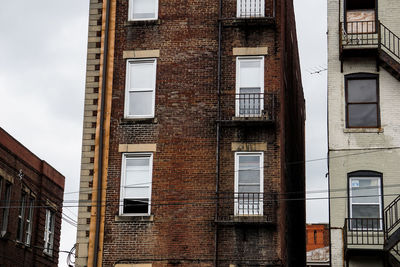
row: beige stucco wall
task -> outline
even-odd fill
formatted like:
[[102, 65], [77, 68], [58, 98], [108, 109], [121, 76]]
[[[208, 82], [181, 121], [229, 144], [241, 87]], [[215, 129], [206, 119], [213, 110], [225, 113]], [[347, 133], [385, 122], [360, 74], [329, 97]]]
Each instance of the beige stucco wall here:
[[[383, 208], [391, 202], [400, 191], [400, 187], [392, 186], [399, 184], [400, 171], [399, 167], [400, 157], [400, 133], [400, 82], [381, 67], [379, 73], [376, 68], [376, 62], [374, 58], [351, 58], [344, 61], [342, 74], [339, 56], [339, 0], [328, 0], [328, 113], [329, 173], [331, 194], [330, 207], [332, 254], [332, 266], [343, 266], [343, 238], [341, 229], [348, 214], [347, 191], [347, 174], [352, 171], [363, 170], [377, 171], [383, 173], [383, 191], [385, 195], [391, 195], [384, 198]], [[379, 74], [379, 89], [381, 129], [365, 130], [361, 129], [351, 130], [345, 128], [345, 100], [344, 75], [359, 72]], [[396, 0], [380, 0], [378, 5], [378, 19], [400, 37], [400, 2]], [[381, 262], [370, 259], [366, 261], [358, 258], [353, 258], [348, 266], [384, 266]], [[341, 10], [343, 10], [343, 1], [340, 2]], [[371, 152], [371, 148], [378, 148], [378, 150]]]

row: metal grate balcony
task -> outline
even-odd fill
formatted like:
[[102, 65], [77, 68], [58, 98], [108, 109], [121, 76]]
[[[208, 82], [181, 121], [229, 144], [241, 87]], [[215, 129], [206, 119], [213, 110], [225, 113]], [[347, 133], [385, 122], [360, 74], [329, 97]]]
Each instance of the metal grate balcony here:
[[218, 209], [218, 215], [215, 222], [222, 223], [275, 223], [275, 216], [276, 196], [272, 193], [261, 193], [227, 192], [219, 192], [217, 197]]
[[266, 94], [262, 93], [242, 93], [238, 94], [221, 94], [221, 113], [220, 122], [234, 122], [238, 123], [249, 122], [273, 122], [275, 119], [275, 107], [276, 105], [275, 94], [270, 93]]
[[238, 5], [237, 10], [237, 17], [244, 18], [253, 18], [264, 17], [265, 15], [265, 0], [238, 0], [237, 5]]
[[380, 249], [383, 249], [384, 239], [383, 222], [383, 218], [346, 218], [345, 223], [344, 232], [345, 244], [348, 249], [350, 245], [374, 246], [379, 246]]
[[379, 40], [376, 21], [356, 21], [352, 22], [345, 22], [347, 23], [341, 22], [341, 41], [340, 45], [344, 48], [348, 47], [369, 46], [378, 46]]

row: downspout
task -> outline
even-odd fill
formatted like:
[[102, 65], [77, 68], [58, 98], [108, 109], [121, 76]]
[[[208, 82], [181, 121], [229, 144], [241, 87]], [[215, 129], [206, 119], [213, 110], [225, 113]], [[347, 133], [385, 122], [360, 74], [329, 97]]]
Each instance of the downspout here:
[[217, 106], [217, 122], [216, 129], [217, 133], [216, 154], [216, 201], [215, 218], [216, 222], [215, 227], [215, 240], [214, 249], [215, 247], [214, 256], [214, 266], [217, 267], [218, 263], [218, 222], [217, 224], [218, 219], [219, 199], [219, 189], [220, 167], [220, 160], [219, 162], [220, 154], [220, 130], [221, 108], [220, 100], [221, 96], [221, 56], [222, 22], [222, 0], [219, 1], [218, 22], [218, 49], [217, 80], [218, 101]]
[[98, 265], [99, 236], [100, 232], [101, 214], [102, 185], [103, 167], [103, 148], [104, 136], [103, 132], [104, 124], [104, 112], [105, 102], [106, 84], [107, 68], [108, 46], [109, 17], [110, 9], [110, 4], [111, 0], [107, 0], [106, 9], [105, 28], [104, 47], [103, 62], [102, 77], [101, 98], [100, 111], [99, 134], [99, 140], [98, 173], [97, 196], [96, 219], [95, 239], [94, 248], [94, 252], [93, 267], [97, 267]]

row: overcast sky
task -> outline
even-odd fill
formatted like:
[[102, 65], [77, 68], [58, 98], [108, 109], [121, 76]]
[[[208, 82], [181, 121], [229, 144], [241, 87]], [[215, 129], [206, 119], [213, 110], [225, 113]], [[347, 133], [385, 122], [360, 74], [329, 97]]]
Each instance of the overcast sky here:
[[[13, 0], [3, 1], [0, 14], [0, 126], [34, 153], [52, 165], [66, 177], [64, 200], [77, 200], [79, 187], [85, 75], [89, 0]], [[327, 189], [326, 168], [327, 145], [326, 138], [326, 71], [316, 74], [309, 74], [326, 66], [326, 0], [294, 0], [296, 10], [297, 30], [302, 68], [303, 85], [306, 99], [307, 117], [306, 126], [307, 160], [313, 160], [307, 163], [307, 182], [308, 198], [326, 197], [327, 193], [317, 194], [311, 192]], [[307, 222], [328, 222], [327, 201], [314, 200], [307, 203]], [[69, 251], [75, 243], [76, 228], [63, 221], [60, 250]], [[73, 207], [64, 208], [64, 213], [76, 220], [77, 209]], [[60, 253], [59, 266], [66, 266], [66, 253]]]

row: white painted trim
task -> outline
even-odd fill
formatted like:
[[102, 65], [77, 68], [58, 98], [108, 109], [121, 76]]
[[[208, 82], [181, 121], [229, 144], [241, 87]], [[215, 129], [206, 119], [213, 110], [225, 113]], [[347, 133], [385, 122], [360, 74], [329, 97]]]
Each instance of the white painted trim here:
[[[350, 214], [350, 218], [353, 218], [353, 207], [352, 209], [353, 204], [360, 205], [374, 205], [378, 204], [376, 202], [372, 203], [353, 203], [353, 197], [352, 190], [353, 192], [352, 182], [350, 182], [354, 179], [361, 180], [363, 179], [376, 180], [378, 181], [378, 190], [379, 196], [378, 194], [379, 206], [379, 218], [382, 219], [382, 197], [381, 192], [382, 184], [381, 177], [372, 176], [370, 177], [363, 176], [359, 177], [355, 176], [352, 176], [348, 178], [349, 184], [349, 189], [350, 187], [349, 194], [350, 199], [349, 202], [349, 206], [350, 204], [349, 210]], [[382, 224], [380, 221], [380, 228], [377, 230], [382, 230]]]
[[[235, 152], [234, 181], [234, 194], [239, 192], [239, 185], [238, 181], [239, 175], [239, 157], [248, 155], [249, 156], [259, 155], [260, 159], [260, 192], [258, 193], [264, 193], [264, 152]], [[240, 215], [238, 211], [238, 201], [235, 196], [234, 201], [234, 215], [236, 216]], [[260, 215], [263, 215], [263, 198], [262, 198], [259, 203], [260, 209]]]
[[[265, 70], [264, 65], [264, 56], [240, 56], [236, 57], [236, 94], [240, 94], [240, 69], [241, 61], [247, 61], [245, 60], [252, 61], [260, 61], [260, 70], [261, 68], [259, 80], [260, 90], [259, 94], [260, 93], [264, 93], [264, 74]], [[239, 102], [241, 101], [235, 98], [235, 115], [236, 117], [240, 116], [239, 111]], [[262, 112], [264, 108], [264, 99], [260, 99], [260, 116], [262, 116]]]
[[[156, 80], [157, 62], [157, 58], [149, 58], [145, 59], [128, 59], [127, 62], [126, 67], [125, 88], [125, 96], [124, 113], [124, 117], [129, 119], [144, 118], [154, 118], [155, 108], [155, 100]], [[132, 62], [142, 62], [148, 62], [153, 61], [153, 82], [154, 80], [153, 88], [142, 88], [134, 90], [132, 90], [128, 87], [130, 83], [130, 64], [132, 64]], [[152, 92], [152, 109], [151, 114], [141, 115], [129, 115], [129, 92], [132, 92], [130, 91], [145, 92]]]
[[[151, 207], [152, 185], [152, 181], [153, 159], [153, 153], [123, 153], [122, 157], [121, 176], [120, 192], [119, 205], [119, 215], [122, 216], [146, 216], [150, 215], [151, 211]], [[149, 192], [149, 197], [148, 212], [146, 213], [123, 213], [123, 202], [125, 194], [126, 176], [126, 160], [129, 158], [134, 158], [136, 157], [148, 157], [149, 159], [149, 173], [150, 177]]]
[[[133, 1], [135, 0], [129, 0], [128, 15], [128, 21], [140, 21], [157, 20], [158, 18], [158, 8], [159, 10], [158, 0], [154, 0], [155, 8], [155, 17], [147, 18], [143, 18], [137, 19], [133, 18]], [[147, 0], [149, 1], [151, 0]]]

